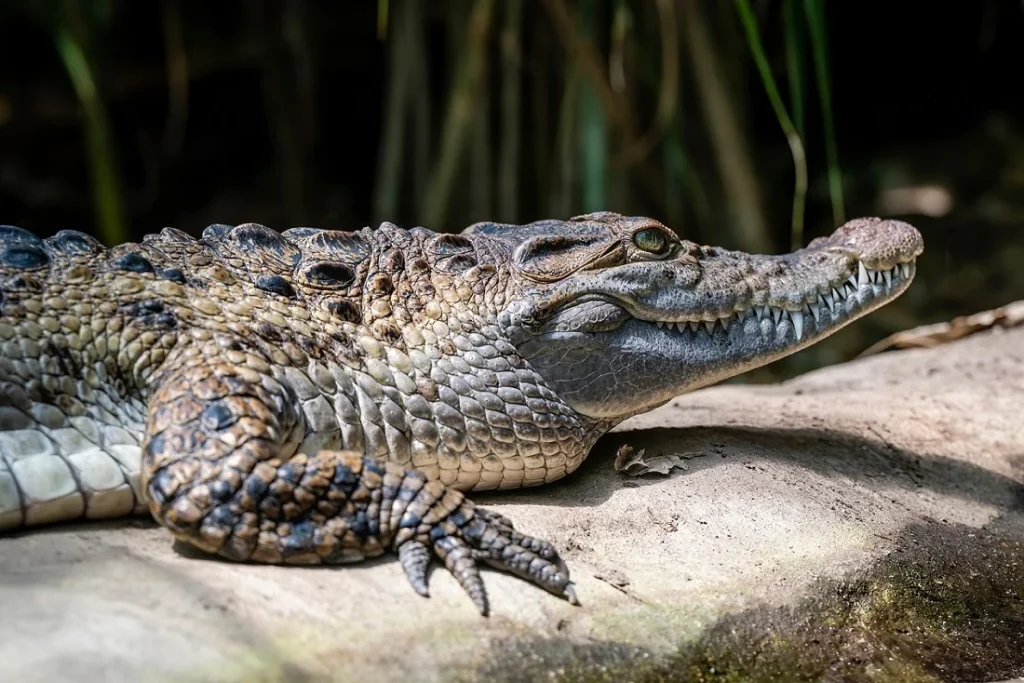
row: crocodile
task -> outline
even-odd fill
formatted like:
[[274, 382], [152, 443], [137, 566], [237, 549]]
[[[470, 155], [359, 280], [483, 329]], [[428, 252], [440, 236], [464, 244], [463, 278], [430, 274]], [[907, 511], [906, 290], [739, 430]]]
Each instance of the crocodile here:
[[552, 544], [516, 530], [510, 519], [474, 505], [464, 493], [556, 482], [578, 468], [598, 438], [623, 420], [687, 393], [803, 349], [901, 294], [911, 283], [924, 242], [916, 229], [904, 222], [874, 218], [855, 219], [789, 255], [753, 255], [687, 242], [655, 219], [604, 212], [521, 225], [478, 223], [455, 235], [392, 225], [347, 232], [300, 227], [280, 233], [260, 224], [210, 225], [198, 239], [172, 228], [108, 249], [88, 235], [67, 229], [45, 239], [13, 226], [0, 227], [0, 528], [6, 532], [51, 523], [149, 513], [177, 539], [229, 560], [290, 565], [343, 564], [394, 552], [414, 590], [426, 597], [428, 566], [440, 560], [484, 615], [489, 605], [479, 565], [505, 570], [577, 604], [568, 568]]

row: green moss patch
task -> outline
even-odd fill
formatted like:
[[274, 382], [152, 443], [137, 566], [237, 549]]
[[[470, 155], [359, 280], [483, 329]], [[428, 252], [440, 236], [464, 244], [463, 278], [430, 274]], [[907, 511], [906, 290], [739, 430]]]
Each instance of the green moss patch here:
[[1017, 514], [980, 530], [935, 522], [906, 529], [893, 552], [864, 574], [841, 582], [821, 582], [807, 599], [789, 608], [757, 608], [727, 617], [668, 655], [617, 643], [541, 639], [506, 642], [475, 670], [464, 672], [463, 680], [536, 681], [689, 681], [722, 683], [771, 681], [942, 682], [991, 680], [1024, 675], [1024, 520]]

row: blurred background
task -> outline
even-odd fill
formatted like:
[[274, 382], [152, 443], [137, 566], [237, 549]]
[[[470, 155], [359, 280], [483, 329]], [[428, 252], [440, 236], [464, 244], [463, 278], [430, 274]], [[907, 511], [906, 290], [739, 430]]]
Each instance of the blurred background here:
[[846, 219], [869, 214], [904, 218], [922, 229], [927, 247], [916, 282], [901, 299], [818, 345], [744, 379], [776, 379], [849, 358], [894, 331], [1024, 299], [1024, 9], [1020, 0], [953, 2], [850, 0], [370, 0], [4, 0], [0, 5], [0, 221], [48, 235], [66, 227], [90, 232], [109, 244], [131, 240], [170, 224], [198, 236], [207, 223], [259, 222], [280, 230], [299, 225], [351, 230], [385, 221], [455, 233], [474, 221], [524, 222], [601, 210], [656, 217], [693, 241], [758, 252], [783, 252], [829, 232]]

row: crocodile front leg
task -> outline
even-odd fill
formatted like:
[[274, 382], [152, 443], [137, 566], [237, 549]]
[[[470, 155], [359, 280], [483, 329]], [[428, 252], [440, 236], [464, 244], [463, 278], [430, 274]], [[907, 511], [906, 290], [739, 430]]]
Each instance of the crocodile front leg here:
[[193, 358], [167, 370], [157, 384], [150, 404], [143, 450], [143, 481], [154, 517], [180, 538], [203, 550], [233, 560], [280, 564], [334, 564], [354, 562], [396, 551], [415, 591], [427, 596], [426, 570], [432, 553], [440, 558], [485, 615], [488, 610], [487, 596], [476, 564], [481, 561], [511, 572], [576, 604], [568, 569], [548, 542], [519, 533], [505, 517], [475, 507], [462, 493], [394, 463], [382, 463], [352, 452], [325, 450], [311, 454], [287, 452], [287, 435], [297, 422], [297, 411], [284, 387], [270, 377], [236, 364]]

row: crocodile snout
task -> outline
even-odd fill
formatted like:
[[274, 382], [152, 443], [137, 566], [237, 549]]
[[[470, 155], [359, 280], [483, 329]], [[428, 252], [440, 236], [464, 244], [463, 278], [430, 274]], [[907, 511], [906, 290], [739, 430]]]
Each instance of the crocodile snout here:
[[829, 236], [815, 239], [808, 245], [808, 249], [823, 249], [836, 248], [851, 252], [855, 257], [869, 268], [878, 269], [888, 269], [898, 265], [914, 261], [923, 251], [923, 239], [919, 231], [913, 226], [903, 221], [877, 218], [857, 218], [846, 223]]

